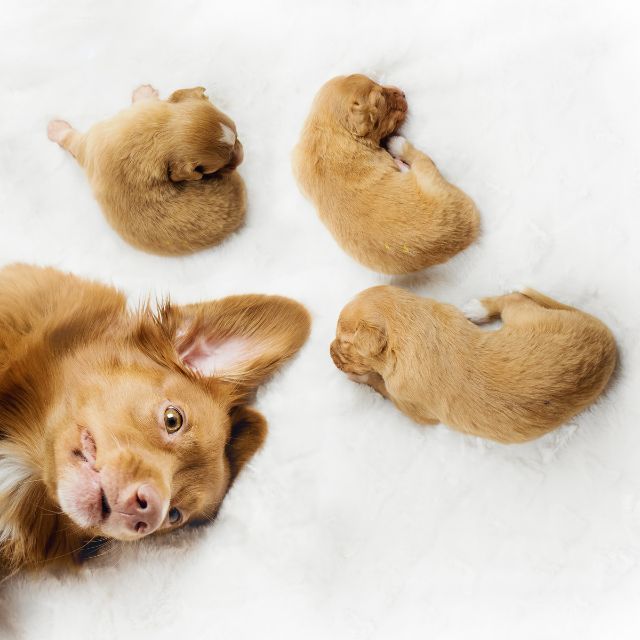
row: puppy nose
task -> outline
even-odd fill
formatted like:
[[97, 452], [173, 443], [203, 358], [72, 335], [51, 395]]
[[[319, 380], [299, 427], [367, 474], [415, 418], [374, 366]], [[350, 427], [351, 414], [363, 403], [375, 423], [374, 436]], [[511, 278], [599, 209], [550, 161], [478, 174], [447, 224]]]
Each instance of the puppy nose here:
[[162, 522], [164, 515], [164, 504], [159, 492], [151, 483], [144, 483], [137, 486], [130, 487], [125, 494], [121, 512], [126, 524], [127, 528], [141, 536], [151, 533], [157, 529]]

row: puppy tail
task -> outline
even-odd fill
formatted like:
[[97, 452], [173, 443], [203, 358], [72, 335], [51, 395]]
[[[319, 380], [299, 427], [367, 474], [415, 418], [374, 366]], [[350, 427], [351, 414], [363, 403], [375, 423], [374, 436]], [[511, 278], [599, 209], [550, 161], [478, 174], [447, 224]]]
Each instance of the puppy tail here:
[[545, 308], [557, 310], [576, 311], [578, 310], [574, 307], [563, 304], [533, 289], [527, 287], [519, 288], [519, 293], [527, 297], [535, 302], [539, 305]]

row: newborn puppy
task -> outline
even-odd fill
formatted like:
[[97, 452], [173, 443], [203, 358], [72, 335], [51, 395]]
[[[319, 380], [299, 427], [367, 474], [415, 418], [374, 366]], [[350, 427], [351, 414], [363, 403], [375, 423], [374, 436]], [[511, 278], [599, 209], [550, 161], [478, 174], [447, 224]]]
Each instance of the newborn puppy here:
[[430, 158], [399, 136], [389, 138], [387, 151], [380, 143], [397, 130], [405, 118], [408, 106], [404, 95], [398, 88], [381, 86], [363, 75], [336, 77], [323, 86], [316, 97], [293, 156], [293, 169], [300, 188], [316, 205], [321, 219], [341, 247], [354, 258], [373, 270], [390, 274], [405, 274], [444, 262], [467, 247], [477, 237], [479, 222], [478, 214], [471, 199], [444, 179]]
[[[359, 382], [367, 383], [393, 402], [400, 410], [419, 423], [430, 424], [444, 423], [460, 431], [506, 443], [522, 442], [536, 438], [559, 426], [593, 403], [605, 387], [615, 367], [617, 355], [615, 342], [609, 329], [596, 318], [531, 290], [473, 301], [468, 308], [466, 316], [453, 306], [417, 296], [396, 287], [380, 286], [364, 290], [342, 310], [337, 328], [337, 336], [331, 346], [331, 355], [337, 367]], [[495, 331], [483, 331], [474, 324], [500, 318], [503, 326]]]
[[242, 224], [246, 209], [246, 196], [243, 181], [235, 170], [244, 157], [233, 121], [213, 106], [201, 87], [176, 91], [165, 101], [159, 100], [157, 92], [148, 84], [134, 91], [132, 106], [109, 119], [96, 124], [85, 135], [76, 131], [65, 121], [57, 120], [50, 122], [48, 137], [70, 152], [85, 169], [94, 192], [110, 224], [126, 241], [138, 248], [156, 254], [173, 255], [190, 253], [219, 243]]
[[250, 406], [255, 390], [304, 344], [309, 332], [310, 318], [301, 304], [279, 296], [245, 295], [185, 306], [164, 305], [155, 315], [147, 307], [138, 312], [127, 311], [125, 296], [117, 290], [50, 269], [15, 264], [0, 270], [0, 563], [0, 577], [24, 567], [37, 568], [50, 563], [70, 563], [99, 539], [137, 540], [152, 534], [170, 531], [188, 523], [207, 522], [214, 517], [232, 481], [266, 438], [267, 424], [263, 416]]

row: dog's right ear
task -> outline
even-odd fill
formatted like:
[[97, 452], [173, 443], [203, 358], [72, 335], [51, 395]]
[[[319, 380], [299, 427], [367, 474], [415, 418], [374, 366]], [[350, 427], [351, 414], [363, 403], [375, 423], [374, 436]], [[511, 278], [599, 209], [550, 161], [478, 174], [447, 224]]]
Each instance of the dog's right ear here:
[[387, 345], [387, 341], [386, 334], [383, 328], [366, 321], [359, 321], [352, 339], [353, 347], [360, 356], [365, 357], [374, 357], [379, 355], [383, 352]]
[[205, 87], [194, 87], [196, 88], [183, 89], [175, 91], [171, 94], [166, 102], [175, 103], [190, 99], [207, 99], [205, 93]]

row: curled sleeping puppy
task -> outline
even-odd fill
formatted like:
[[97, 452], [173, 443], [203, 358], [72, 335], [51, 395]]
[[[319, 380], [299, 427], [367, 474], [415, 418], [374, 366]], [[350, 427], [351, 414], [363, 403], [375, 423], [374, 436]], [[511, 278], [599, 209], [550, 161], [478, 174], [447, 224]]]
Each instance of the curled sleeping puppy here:
[[[522, 442], [536, 438], [559, 426], [593, 403], [605, 387], [615, 367], [617, 356], [616, 346], [610, 330], [596, 318], [531, 290], [473, 301], [467, 309], [468, 317], [456, 308], [388, 285], [364, 290], [342, 310], [330, 352], [336, 366], [356, 381], [368, 384], [392, 401], [404, 413], [417, 422], [425, 424], [443, 423], [462, 432], [506, 443]], [[486, 322], [501, 318], [502, 326], [494, 331], [485, 331], [473, 324]]]
[[243, 181], [235, 170], [243, 158], [243, 151], [232, 120], [212, 105], [201, 87], [176, 91], [166, 100], [160, 100], [156, 91], [147, 84], [134, 91], [132, 105], [112, 118], [95, 124], [85, 135], [77, 132], [65, 121], [57, 120], [50, 122], [48, 137], [70, 152], [85, 170], [96, 197], [112, 227], [128, 242], [138, 248], [156, 254], [173, 255], [190, 253], [219, 243], [243, 223], [246, 209], [246, 196]]
[[303, 306], [282, 296], [244, 295], [184, 306], [163, 305], [155, 315], [148, 307], [136, 312], [127, 311], [125, 295], [112, 288], [51, 269], [16, 264], [0, 270], [0, 530], [0, 575], [6, 576], [19, 569], [78, 561], [97, 539], [132, 540], [213, 519], [234, 477], [262, 444], [268, 431], [265, 418], [250, 406], [256, 388], [301, 348], [309, 333], [310, 317]]
[[387, 150], [381, 145], [404, 121], [408, 109], [404, 94], [398, 88], [381, 86], [363, 75], [337, 76], [325, 84], [317, 95], [293, 155], [293, 169], [302, 192], [313, 201], [323, 222], [343, 249], [354, 258], [373, 270], [390, 274], [410, 273], [444, 262], [467, 247], [477, 236], [479, 224], [478, 213], [471, 199], [443, 178], [431, 159], [398, 135], [386, 140]]

